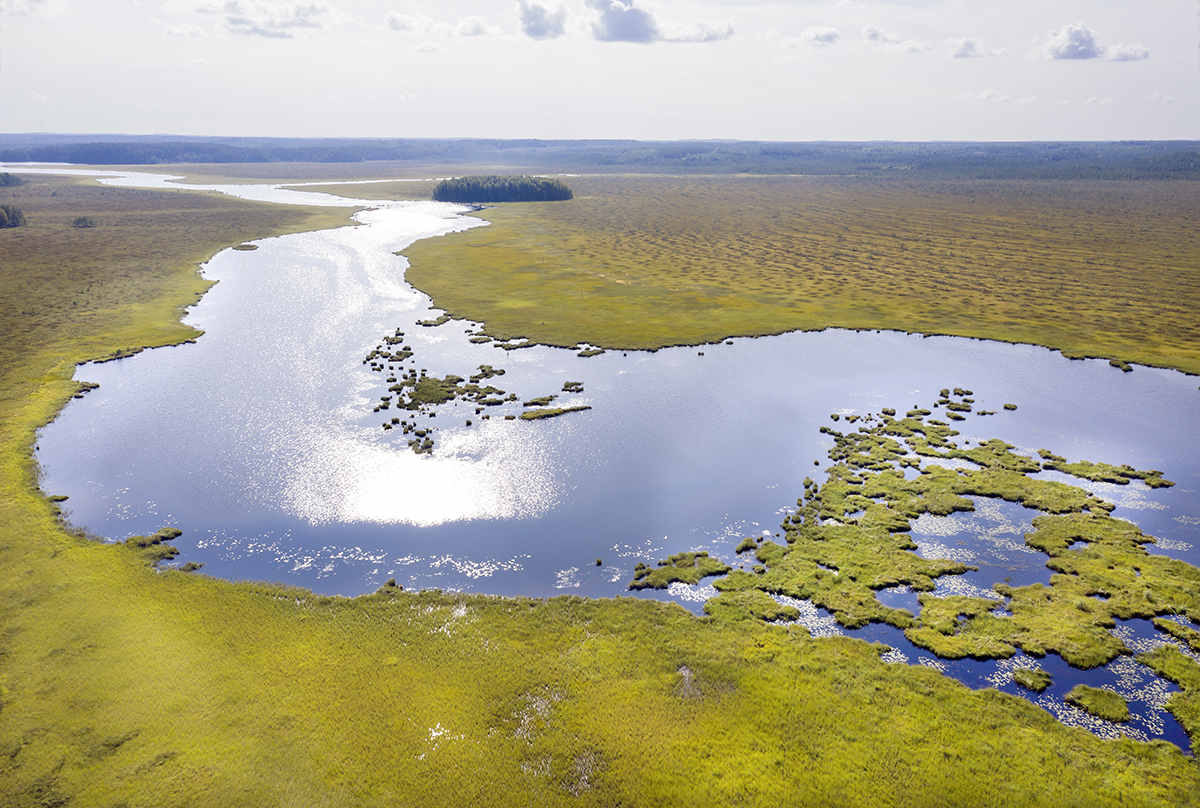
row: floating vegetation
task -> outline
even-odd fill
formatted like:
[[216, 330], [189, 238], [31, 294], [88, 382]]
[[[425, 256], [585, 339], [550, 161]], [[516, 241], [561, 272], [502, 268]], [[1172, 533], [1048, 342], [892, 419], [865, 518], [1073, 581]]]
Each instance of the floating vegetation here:
[[1150, 488], [1172, 487], [1174, 483], [1163, 478], [1163, 472], [1154, 470], [1140, 471], [1128, 465], [1115, 466], [1105, 463], [1096, 463], [1085, 461], [1069, 463], [1062, 457], [1054, 454], [1042, 448], [1039, 453], [1043, 460], [1042, 469], [1055, 470], [1086, 480], [1124, 485], [1135, 479], [1143, 481]]
[[1116, 723], [1129, 722], [1130, 714], [1126, 700], [1120, 695], [1109, 689], [1091, 687], [1080, 683], [1067, 693], [1064, 700], [1069, 704], [1078, 707], [1088, 713], [1104, 720]]
[[[412, 349], [405, 343], [405, 333], [398, 328], [371, 350], [362, 362], [373, 371], [387, 374], [387, 393], [379, 396], [372, 410], [377, 413], [397, 409], [432, 418], [437, 416], [436, 407], [459, 400], [474, 406], [476, 415], [481, 415], [483, 407], [498, 407], [519, 401], [519, 397], [488, 383], [492, 379], [504, 375], [506, 370], [482, 363], [468, 379], [450, 373], [441, 378], [429, 375], [427, 369], [404, 369], [403, 364], [414, 356]], [[416, 438], [408, 440], [408, 445], [416, 454], [431, 454], [434, 447], [433, 428], [417, 429], [415, 419], [411, 424], [402, 418], [390, 417], [381, 424], [384, 432], [398, 431], [404, 435], [414, 434]], [[538, 420], [592, 408], [584, 405], [561, 408], [548, 407], [558, 397], [557, 393], [532, 398], [524, 402], [522, 406], [538, 408], [519, 414], [521, 420]], [[582, 392], [583, 386], [581, 382], [565, 382], [563, 392]], [[505, 348], [529, 347], [532, 343], [513, 346], [496, 343]], [[512, 421], [519, 417], [515, 414], [504, 414], [504, 420]], [[485, 337], [471, 340], [486, 342], [492, 338]], [[489, 415], [482, 415], [482, 420], [489, 420]], [[465, 426], [472, 426], [472, 421], [468, 419]]]
[[[1145, 550], [1156, 541], [1133, 524], [1110, 516], [1115, 506], [1078, 486], [1031, 476], [1049, 467], [1080, 478], [1124, 484], [1138, 479], [1155, 488], [1173, 485], [1158, 472], [1084, 461], [1070, 463], [1046, 449], [1033, 458], [1017, 452], [1014, 446], [994, 438], [971, 447], [950, 424], [928, 417], [932, 411], [915, 406], [899, 419], [894, 410], [858, 417], [857, 431], [844, 434], [826, 425], [819, 430], [834, 440], [827, 456], [833, 463], [822, 486], [807, 478], [795, 511], [784, 520], [784, 543], [748, 537], [738, 542], [736, 553], [754, 553], [754, 571], [734, 570], [712, 583], [721, 596], [713, 599], [710, 614], [755, 615], [764, 602], [751, 592], [809, 602], [830, 612], [840, 625], [851, 628], [882, 622], [903, 630], [908, 641], [943, 658], [1005, 659], [1021, 651], [1036, 658], [1055, 652], [1072, 666], [1091, 669], [1133, 652], [1114, 629], [1117, 620], [1152, 619], [1160, 632], [1200, 652], [1200, 630], [1168, 618], [1186, 617], [1200, 625], [1200, 568]], [[916, 518], [975, 511], [974, 498], [1001, 499], [1041, 512], [1024, 537], [1024, 546], [1046, 554], [1050, 582], [1019, 586], [998, 582], [989, 590], [952, 594], [954, 587], [934, 585], [938, 579], [977, 569], [954, 559], [924, 558], [909, 535]], [[1200, 730], [1200, 664], [1164, 653], [1139, 659], [1166, 678], [1194, 683], [1194, 690], [1174, 696], [1172, 711], [1193, 734]], [[1127, 707], [1116, 693], [1079, 691], [1080, 705], [1107, 720], [1127, 720]], [[903, 585], [918, 593], [919, 614], [884, 605], [877, 592]], [[1039, 692], [1050, 684], [1047, 672], [1019, 668], [1013, 675], [1019, 686]], [[667, 580], [678, 563], [639, 569], [634, 582]], [[969, 389], [943, 390], [941, 405], [971, 403]], [[912, 467], [920, 472], [910, 480], [904, 472]], [[955, 460], [954, 469], [938, 463]]]
[[666, 589], [672, 583], [677, 582], [694, 585], [704, 578], [727, 573], [733, 568], [710, 556], [705, 550], [697, 552], [683, 552], [670, 556], [667, 560], [658, 562], [658, 568], [653, 568], [640, 562], [635, 569], [634, 579], [629, 585], [629, 590], [652, 589]]
[[1030, 668], [1018, 667], [1013, 672], [1013, 680], [1018, 686], [1040, 694], [1052, 684], [1052, 677], [1050, 673], [1040, 668]]
[[597, 348], [583, 349], [577, 353], [577, 356], [586, 358], [587, 357], [597, 356], [605, 353], [605, 350]]
[[238, 251], [254, 251], [258, 249], [258, 245], [247, 243], [239, 244], [231, 248]]
[[416, 324], [425, 327], [434, 327], [442, 325], [451, 320], [450, 315], [443, 314], [436, 318], [427, 320], [418, 320]]
[[1131, 365], [1121, 360], [1115, 359], [1111, 359], [1109, 362], [1110, 366], [1117, 368], [1126, 373], [1132, 372], [1133, 368]]
[[588, 410], [592, 407], [585, 405], [562, 408], [546, 408], [533, 410], [521, 413], [519, 417], [522, 420], [530, 421], [556, 417], [567, 413]]

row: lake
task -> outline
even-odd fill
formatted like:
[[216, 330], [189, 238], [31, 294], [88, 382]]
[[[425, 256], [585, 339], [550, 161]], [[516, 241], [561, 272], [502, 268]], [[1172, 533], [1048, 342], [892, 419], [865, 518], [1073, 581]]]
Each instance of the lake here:
[[[371, 592], [393, 577], [402, 587], [534, 596], [625, 596], [635, 567], [683, 550], [705, 550], [736, 565], [734, 547], [744, 535], [776, 534], [810, 475], [820, 483], [831, 443], [819, 430], [832, 416], [932, 405], [942, 387], [970, 388], [979, 408], [998, 412], [955, 424], [972, 441], [998, 437], [1031, 454], [1043, 447], [1066, 457], [1160, 469], [1177, 486], [1162, 490], [1071, 481], [1117, 503], [1114, 513], [1162, 540], [1149, 550], [1198, 564], [1200, 536], [1200, 396], [1194, 376], [1142, 367], [1126, 374], [1099, 360], [1072, 361], [1044, 348], [956, 338], [832, 329], [653, 352], [613, 351], [591, 357], [542, 346], [509, 351], [471, 339], [479, 325], [461, 321], [421, 326], [441, 313], [404, 281], [405, 260], [394, 253], [416, 240], [485, 224], [450, 203], [352, 201], [276, 186], [203, 186], [257, 200], [362, 206], [360, 226], [261, 240], [254, 251], [225, 250], [204, 265], [204, 276], [219, 282], [184, 319], [206, 333], [195, 343], [79, 368], [75, 378], [101, 386], [68, 406], [39, 436], [37, 453], [47, 494], [66, 495], [69, 522], [113, 542], [173, 525], [183, 530], [178, 561], [204, 563], [204, 573], [227, 578], [278, 581], [343, 596]], [[1055, 675], [1055, 685], [1039, 697], [1014, 687], [1010, 671], [1027, 660], [947, 662], [910, 645], [898, 630], [874, 626], [850, 634], [887, 643], [894, 662], [931, 665], [975, 687], [996, 686], [1042, 703], [1062, 720], [1108, 736], [1121, 731], [1062, 703], [1062, 696], [1075, 682], [1113, 686], [1129, 698], [1136, 718], [1123, 730], [1134, 737], [1187, 741], [1161, 704], [1173, 688], [1127, 657], [1095, 671], [1075, 671], [1053, 656], [1039, 662]], [[976, 594], [1007, 577], [1019, 584], [1050, 580], [1045, 557], [1022, 544], [1035, 511], [979, 499], [975, 513], [922, 518], [913, 529], [922, 554], [974, 563], [981, 571], [939, 580], [938, 592]], [[421, 416], [391, 407], [377, 412], [395, 379], [408, 372], [469, 377], [486, 364], [506, 372], [485, 380], [516, 400], [485, 408], [457, 400]], [[541, 421], [505, 420], [531, 398], [557, 394], [552, 406], [592, 408]], [[698, 612], [712, 587], [677, 585], [637, 596], [670, 599]], [[432, 455], [415, 454], [392, 417], [435, 432]], [[1146, 620], [1119, 626], [1129, 645], [1167, 642]], [[366, 360], [373, 350], [406, 347], [413, 357], [379, 373]], [[813, 633], [842, 632], [827, 614], [799, 603]], [[892, 590], [879, 595], [887, 604], [917, 610], [914, 593]], [[128, 174], [113, 184], [163, 186], [162, 176]]]

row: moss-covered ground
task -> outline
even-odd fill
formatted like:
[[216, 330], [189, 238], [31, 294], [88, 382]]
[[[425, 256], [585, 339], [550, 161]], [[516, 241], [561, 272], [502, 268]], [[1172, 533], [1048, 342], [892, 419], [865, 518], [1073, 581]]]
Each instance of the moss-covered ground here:
[[1200, 307], [1200, 197], [1188, 182], [916, 181], [880, 178], [583, 176], [569, 179], [576, 198], [565, 202], [501, 205], [477, 214], [494, 225], [417, 243], [404, 251], [412, 261], [407, 278], [453, 315], [487, 323], [488, 333], [568, 346], [581, 342], [614, 349], [711, 342], [733, 335], [757, 335], [840, 326], [969, 336], [1050, 346], [1070, 355], [1100, 356], [1200, 373], [1200, 335], [1194, 314]]
[[[799, 627], [768, 625], [763, 593], [732, 592], [730, 613], [699, 619], [677, 606], [642, 600], [512, 599], [384, 589], [369, 597], [342, 600], [268, 584], [234, 583], [152, 566], [171, 534], [143, 543], [104, 545], [67, 532], [39, 489], [31, 452], [36, 433], [79, 388], [70, 380], [76, 362], [133, 347], [176, 342], [196, 335], [178, 324], [179, 310], [203, 290], [194, 262], [247, 239], [338, 223], [338, 212], [274, 208], [203, 196], [104, 189], [57, 180], [39, 180], [17, 191], [31, 223], [0, 238], [2, 389], [0, 413], [0, 804], [15, 806], [92, 805], [105, 806], [664, 805], [668, 804], [1057, 806], [1186, 805], [1200, 802], [1200, 769], [1171, 745], [1102, 740], [1062, 725], [1020, 698], [967, 688], [929, 669], [882, 664], [879, 647], [846, 638], [813, 640]], [[95, 217], [97, 227], [65, 233], [53, 222]]]

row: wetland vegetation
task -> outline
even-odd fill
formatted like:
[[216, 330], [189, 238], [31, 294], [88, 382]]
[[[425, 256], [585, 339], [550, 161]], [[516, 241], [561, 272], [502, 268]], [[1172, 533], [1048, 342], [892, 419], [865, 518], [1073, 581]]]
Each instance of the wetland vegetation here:
[[[81, 386], [71, 378], [77, 362], [193, 339], [178, 316], [207, 286], [194, 267], [217, 250], [264, 236], [344, 223], [344, 211], [273, 207], [205, 194], [104, 188], [83, 180], [37, 178], [19, 191], [19, 204], [37, 214], [24, 229], [5, 232], [0, 275], [0, 658], [0, 801], [14, 805], [385, 805], [407, 800], [433, 805], [582, 805], [707, 803], [912, 805], [914, 797], [963, 806], [1194, 804], [1200, 791], [1200, 769], [1171, 744], [1103, 740], [1063, 725], [1021, 698], [966, 687], [928, 668], [882, 663], [880, 646], [846, 638], [812, 639], [802, 627], [765, 622], [792, 616], [759, 586], [723, 590], [705, 619], [655, 601], [503, 598], [384, 587], [373, 595], [348, 600], [277, 585], [225, 581], [154, 565], [174, 535], [171, 527], [131, 544], [101, 544], [65, 529], [59, 506], [40, 493], [32, 452], [37, 432]], [[1017, 469], [1034, 462], [998, 444], [958, 450], [947, 427], [919, 412], [862, 423], [876, 433], [838, 443], [845, 471], [808, 486], [785, 544], [753, 541], [767, 579], [792, 565], [796, 537], [827, 519], [831, 547], [850, 529], [874, 529], [888, 564], [847, 554], [862, 584], [844, 576], [845, 592], [801, 564], [788, 580], [823, 590], [849, 619], [890, 614], [872, 609], [871, 571], [924, 583], [951, 571], [902, 559], [913, 554], [882, 535], [906, 513], [960, 508], [966, 496], [1013, 495], [1068, 519], [1095, 519], [1105, 533], [1081, 550], [1058, 546], [1078, 525], [1038, 527], [1050, 555], [1102, 586], [1117, 586], [1104, 560], [1145, 565], [1142, 536], [1113, 523], [1098, 500], [1062, 484], [1037, 486]], [[1185, 726], [1200, 727], [1200, 666], [1171, 647], [1138, 658], [1183, 688], [1171, 704]], [[940, 474], [911, 487], [882, 466], [957, 451], [975, 453], [976, 472]], [[1151, 611], [1179, 602], [1171, 565], [1161, 565], [1151, 596], [1109, 597], [1123, 608]], [[83, 210], [106, 224], [90, 231], [71, 226]]]
[[731, 335], [762, 335], [835, 326], [966, 336], [1044, 345], [1074, 356], [1097, 356], [1200, 373], [1200, 335], [1194, 314], [1200, 307], [1200, 198], [1191, 182], [928, 179], [901, 177], [680, 177], [584, 176], [571, 179], [576, 198], [556, 205], [510, 205], [480, 214], [494, 224], [415, 244], [404, 252], [412, 262], [406, 277], [451, 315], [486, 323], [487, 334], [500, 338], [518, 335], [550, 345], [629, 349], [715, 342]]
[[[695, 554], [677, 554], [653, 569], [640, 565], [629, 588], [665, 587], [675, 580], [695, 584], [702, 576], [725, 575], [712, 583], [720, 595], [706, 606], [706, 612], [773, 620], [779, 617], [727, 596], [754, 591], [813, 602], [849, 629], [881, 622], [902, 630], [909, 641], [945, 659], [1010, 657], [1019, 650], [1035, 658], [1054, 652], [1075, 668], [1092, 668], [1133, 652], [1112, 630], [1118, 620], [1151, 619], [1159, 630], [1192, 646], [1200, 634], [1200, 568], [1144, 549], [1156, 540], [1131, 523], [1111, 516], [1114, 505], [1081, 488], [1034, 475], [1046, 469], [1127, 485], [1133, 478], [1158, 488], [1174, 485], [1157, 472], [1068, 461], [1044, 449], [1038, 459], [1013, 452], [1014, 447], [995, 438], [964, 449], [955, 440], [959, 432], [920, 407], [899, 418], [892, 414], [866, 415], [854, 433], [820, 427], [833, 441], [824, 485], [807, 479], [795, 510], [783, 521], [784, 543], [746, 537], [735, 552], [752, 552], [759, 565], [750, 573]], [[976, 510], [975, 498], [999, 498], [1040, 512], [1023, 541], [1048, 556], [1049, 584], [1012, 585], [996, 580], [986, 597], [935, 593], [939, 579], [977, 569], [958, 561], [924, 557], [911, 537], [913, 522], [923, 514], [942, 516]], [[1109, 721], [1128, 721], [1128, 707], [1118, 694], [1080, 685], [1067, 701]], [[1168, 707], [1196, 742], [1195, 694], [1186, 691], [1168, 701]], [[918, 613], [886, 606], [877, 594], [898, 586], [920, 593]], [[1049, 676], [1023, 670], [1019, 685], [1039, 692], [1049, 684]], [[944, 405], [964, 402], [969, 390], [942, 390]], [[1191, 675], [1175, 674], [1172, 681], [1192, 681]], [[1165, 616], [1185, 618], [1191, 625], [1165, 620]], [[943, 461], [966, 461], [970, 465], [946, 466]], [[1197, 663], [1182, 657], [1185, 669]]]

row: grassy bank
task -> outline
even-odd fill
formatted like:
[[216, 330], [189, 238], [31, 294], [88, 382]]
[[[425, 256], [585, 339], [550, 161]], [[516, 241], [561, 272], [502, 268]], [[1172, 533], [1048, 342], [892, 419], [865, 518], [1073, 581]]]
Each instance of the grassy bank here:
[[[269, 234], [337, 224], [345, 212], [275, 208], [202, 195], [98, 189], [64, 180], [40, 180], [18, 191], [30, 228], [0, 233], [4, 390], [0, 403], [0, 805], [270, 806], [730, 804], [769, 805], [1187, 805], [1199, 800], [1200, 770], [1170, 745], [1099, 741], [1017, 698], [967, 688], [929, 669], [882, 664], [876, 647], [850, 639], [812, 640], [801, 630], [730, 618], [698, 619], [676, 606], [649, 601], [559, 599], [547, 601], [384, 591], [351, 601], [261, 584], [234, 583], [149, 567], [142, 549], [93, 543], [65, 531], [39, 490], [30, 451], [36, 434], [76, 389], [70, 378], [75, 362], [127, 348], [175, 342], [192, 336], [176, 319], [202, 289], [193, 265], [222, 247]], [[95, 230], [75, 232], [65, 223], [83, 214], [96, 219]]]
[[559, 346], [585, 342], [612, 348], [646, 348], [833, 326], [961, 335], [1050, 346], [1070, 355], [1100, 356], [1200, 373], [1200, 237], [1193, 224], [1200, 213], [1200, 201], [1191, 182], [904, 181], [855, 178], [586, 177], [570, 178], [574, 201], [504, 205], [480, 213], [494, 225], [417, 243], [404, 252], [413, 263], [407, 278], [453, 315], [483, 321], [492, 336], [523, 336]]

